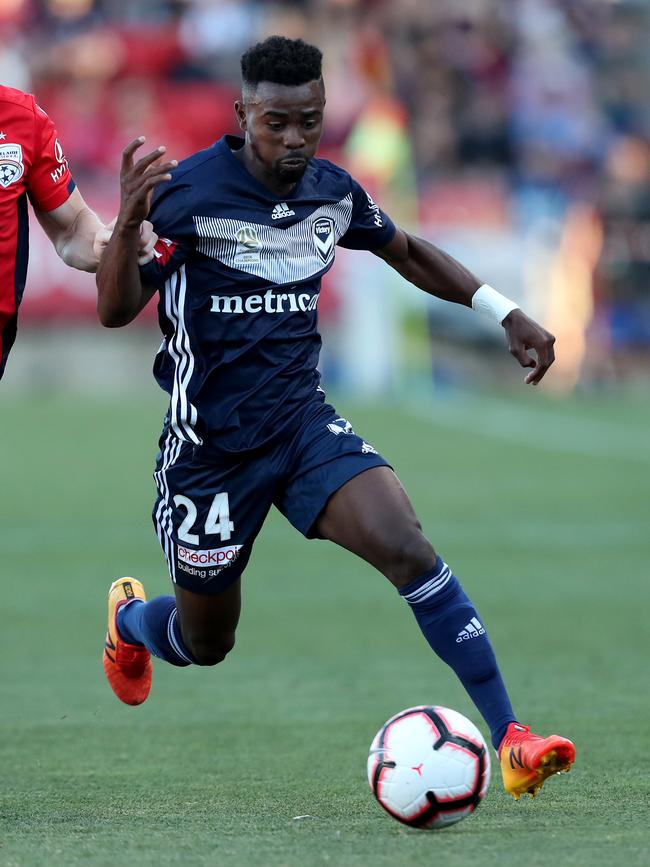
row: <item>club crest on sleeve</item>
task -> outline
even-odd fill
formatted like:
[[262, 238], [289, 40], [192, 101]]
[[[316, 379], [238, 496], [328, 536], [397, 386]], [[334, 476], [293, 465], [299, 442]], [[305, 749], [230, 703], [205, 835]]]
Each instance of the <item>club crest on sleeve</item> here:
[[326, 264], [331, 260], [334, 252], [335, 240], [334, 221], [328, 217], [323, 217], [316, 220], [312, 225], [312, 234], [317, 252], [321, 260]]
[[5, 188], [11, 184], [16, 182], [24, 175], [24, 169], [22, 147], [18, 144], [8, 143], [0, 145], [0, 185]]
[[337, 436], [343, 434], [354, 434], [354, 431], [350, 422], [346, 418], [339, 417], [333, 422], [327, 424], [327, 427], [331, 433]]

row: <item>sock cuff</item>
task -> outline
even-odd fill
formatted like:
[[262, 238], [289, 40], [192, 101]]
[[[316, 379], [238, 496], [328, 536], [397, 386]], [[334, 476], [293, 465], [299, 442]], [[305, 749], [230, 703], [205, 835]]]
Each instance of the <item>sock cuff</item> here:
[[409, 605], [414, 605], [423, 602], [438, 593], [449, 585], [457, 582], [449, 566], [438, 555], [434, 568], [410, 582], [398, 591]]
[[178, 615], [177, 608], [174, 606], [169, 616], [167, 624], [167, 638], [173, 650], [182, 660], [188, 664], [193, 664], [194, 660], [189, 657], [181, 637], [177, 619]]

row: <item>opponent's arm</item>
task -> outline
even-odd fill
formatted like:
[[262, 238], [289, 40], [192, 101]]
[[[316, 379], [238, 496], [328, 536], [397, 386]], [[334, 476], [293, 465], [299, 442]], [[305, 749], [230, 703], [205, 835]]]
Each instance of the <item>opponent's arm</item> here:
[[[554, 360], [554, 336], [524, 314], [516, 305], [486, 286], [467, 269], [448, 254], [428, 242], [409, 234], [399, 228], [389, 244], [375, 252], [406, 279], [427, 293], [442, 299], [491, 313], [504, 327], [510, 352], [524, 368], [532, 368], [525, 378], [525, 383], [535, 385], [540, 382]], [[536, 353], [536, 358], [528, 354], [531, 349]]]
[[95, 241], [98, 235], [105, 227], [98, 217], [86, 204], [79, 190], [75, 188], [66, 201], [58, 207], [50, 211], [35, 211], [38, 220], [62, 260], [68, 265], [77, 269], [92, 272], [96, 270], [100, 256], [100, 249], [95, 247]]
[[[107, 245], [112, 233], [115, 220], [106, 227], [94, 212], [86, 204], [79, 190], [75, 188], [65, 203], [50, 211], [35, 211], [38, 220], [62, 260], [70, 267], [89, 272], [95, 272], [104, 249]], [[153, 230], [152, 224], [145, 220], [140, 225], [138, 251], [140, 264], [150, 261], [153, 255], [153, 249], [158, 239]]]
[[155, 165], [166, 149], [161, 146], [135, 163], [133, 158], [136, 151], [144, 142], [144, 137], [140, 137], [129, 144], [123, 151], [120, 178], [121, 199], [120, 208], [112, 235], [105, 248], [97, 272], [98, 301], [97, 308], [100, 321], [105, 327], [121, 327], [132, 321], [144, 307], [155, 292], [154, 287], [142, 284], [138, 263], [140, 240], [140, 225], [149, 212], [152, 194], [156, 185], [171, 178], [169, 170], [177, 165], [176, 161]]

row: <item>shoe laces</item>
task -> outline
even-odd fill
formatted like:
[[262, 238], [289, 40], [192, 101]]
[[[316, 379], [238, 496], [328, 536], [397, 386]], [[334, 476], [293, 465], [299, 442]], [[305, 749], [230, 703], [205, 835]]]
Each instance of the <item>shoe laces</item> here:
[[527, 743], [530, 744], [531, 740], [539, 741], [544, 739], [539, 736], [532, 734], [530, 730], [530, 726], [523, 725], [519, 723], [514, 723], [509, 726], [499, 748], [498, 755], [501, 756], [502, 751], [506, 748], [510, 748]]
[[515, 744], [527, 739], [530, 735], [530, 726], [526, 726], [518, 723], [509, 726], [504, 737], [503, 742], [505, 744]]

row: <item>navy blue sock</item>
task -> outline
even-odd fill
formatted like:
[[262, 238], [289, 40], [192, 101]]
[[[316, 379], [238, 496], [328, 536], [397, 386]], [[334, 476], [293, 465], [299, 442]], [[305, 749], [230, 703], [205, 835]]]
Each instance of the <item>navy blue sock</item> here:
[[177, 615], [176, 600], [171, 596], [161, 596], [146, 602], [134, 600], [123, 605], [118, 609], [117, 626], [120, 637], [127, 643], [144, 645], [151, 654], [176, 666], [186, 666], [195, 662], [183, 641]]
[[516, 720], [493, 650], [482, 622], [474, 606], [447, 565], [439, 556], [433, 569], [408, 584], [398, 592], [408, 602], [425, 637], [436, 654], [453, 669], [489, 727], [495, 750], [499, 746], [509, 723]]

